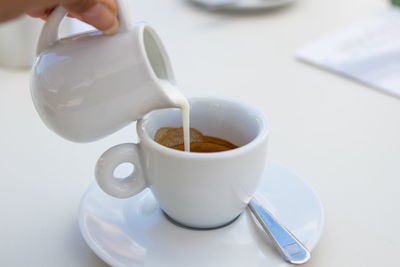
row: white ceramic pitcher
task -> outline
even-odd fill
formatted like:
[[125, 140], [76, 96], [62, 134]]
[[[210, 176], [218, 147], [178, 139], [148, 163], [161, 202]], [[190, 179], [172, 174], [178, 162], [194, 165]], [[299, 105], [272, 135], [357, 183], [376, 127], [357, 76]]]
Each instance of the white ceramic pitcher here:
[[31, 72], [31, 88], [32, 98], [38, 113], [47, 126], [62, 137], [77, 142], [87, 142], [96, 140], [112, 133], [143, 116], [151, 110], [178, 106], [167, 94], [161, 83], [167, 81], [175, 85], [175, 79], [168, 56], [160, 39], [154, 30], [146, 23], [132, 23], [131, 15], [128, 11], [125, 0], [117, 0], [120, 24], [119, 32], [114, 35], [107, 36], [98, 31], [93, 31], [62, 39], [58, 38], [58, 28], [66, 13], [65, 8], [59, 7], [53, 12], [44, 26], [37, 46], [37, 57]]

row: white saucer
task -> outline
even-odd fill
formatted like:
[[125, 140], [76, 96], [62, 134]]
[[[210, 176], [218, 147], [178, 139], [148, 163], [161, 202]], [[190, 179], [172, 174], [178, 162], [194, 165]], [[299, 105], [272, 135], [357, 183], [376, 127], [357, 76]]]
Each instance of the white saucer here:
[[[138, 195], [128, 199], [115, 199], [105, 194], [97, 185], [93, 183], [82, 198], [79, 215], [79, 224], [82, 235], [89, 246], [102, 260], [113, 266], [179, 267], [196, 266], [224, 266], [237, 267], [250, 266], [278, 267], [287, 266], [272, 246], [268, 238], [253, 218], [248, 209], [233, 223], [225, 227], [213, 230], [193, 230], [180, 227], [166, 219], [150, 191], [146, 190]], [[289, 170], [273, 162], [268, 161], [264, 178], [256, 195], [258, 199], [262, 200], [267, 208], [277, 217], [311, 250], [315, 247], [322, 233], [324, 219], [322, 205], [316, 194], [296, 175]]]
[[[285, 5], [294, 2], [294, 0], [237, 0], [233, 3], [218, 7], [218, 10], [253, 10], [264, 9], [273, 8]], [[201, 0], [189, 0], [196, 4], [203, 5]], [[209, 1], [210, 3], [210, 0], [206, 0]]]

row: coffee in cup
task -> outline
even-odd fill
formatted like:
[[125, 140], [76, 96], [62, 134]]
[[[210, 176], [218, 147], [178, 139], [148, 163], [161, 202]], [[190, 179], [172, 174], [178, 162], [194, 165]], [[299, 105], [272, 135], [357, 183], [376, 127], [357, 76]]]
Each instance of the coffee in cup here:
[[[200, 131], [194, 128], [190, 128], [190, 152], [207, 153], [212, 153], [226, 151], [238, 148], [236, 145], [224, 139], [217, 137], [203, 135]], [[184, 142], [184, 132], [183, 127], [178, 128], [172, 127], [163, 127], [158, 129], [154, 137], [154, 141], [162, 145], [176, 150], [185, 151]]]

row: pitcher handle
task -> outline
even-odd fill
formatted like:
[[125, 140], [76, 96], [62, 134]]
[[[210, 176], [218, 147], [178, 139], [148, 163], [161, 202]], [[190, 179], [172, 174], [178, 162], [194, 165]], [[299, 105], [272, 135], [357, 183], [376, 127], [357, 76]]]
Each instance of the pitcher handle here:
[[[58, 6], [51, 14], [48, 18], [45, 24], [42, 29], [39, 39], [36, 51], [36, 55], [38, 55], [43, 51], [54, 44], [59, 38], [58, 32], [59, 30], [59, 26], [64, 17], [66, 16], [67, 12], [62, 6]], [[119, 32], [124, 31], [128, 31], [132, 28], [133, 24], [133, 20], [128, 8], [127, 0], [116, 0], [119, 20]]]

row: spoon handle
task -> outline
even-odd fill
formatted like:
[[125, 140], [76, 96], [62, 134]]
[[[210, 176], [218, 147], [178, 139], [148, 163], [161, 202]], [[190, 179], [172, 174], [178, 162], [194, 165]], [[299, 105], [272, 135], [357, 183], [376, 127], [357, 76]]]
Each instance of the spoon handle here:
[[254, 197], [249, 204], [250, 209], [257, 219], [266, 233], [270, 236], [274, 246], [279, 252], [287, 262], [294, 264], [303, 264], [309, 261], [311, 257], [310, 253], [306, 247], [287, 229], [281, 224], [278, 221], [274, 216], [261, 206], [261, 205]]

